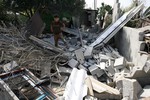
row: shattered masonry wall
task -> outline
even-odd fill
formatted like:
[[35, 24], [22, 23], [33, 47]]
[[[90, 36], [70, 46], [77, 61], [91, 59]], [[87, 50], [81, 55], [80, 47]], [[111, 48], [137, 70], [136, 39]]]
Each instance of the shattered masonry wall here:
[[150, 26], [146, 26], [148, 27], [139, 28], [139, 29], [127, 27], [123, 27], [123, 29], [119, 32], [118, 33], [115, 38], [115, 42], [120, 53], [122, 55], [129, 61], [132, 61], [135, 65], [142, 66], [144, 65], [146, 60], [147, 60], [148, 56], [149, 55], [142, 54], [144, 55], [140, 55], [140, 53], [138, 53], [140, 50], [140, 45], [141, 41], [139, 41], [139, 33], [144, 31], [150, 29]]

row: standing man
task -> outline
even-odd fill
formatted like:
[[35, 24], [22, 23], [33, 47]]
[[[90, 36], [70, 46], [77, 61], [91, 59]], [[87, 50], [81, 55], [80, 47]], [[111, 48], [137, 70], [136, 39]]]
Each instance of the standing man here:
[[63, 37], [62, 32], [62, 31], [65, 27], [65, 26], [60, 20], [58, 15], [55, 15], [54, 18], [54, 20], [51, 24], [51, 32], [53, 32], [54, 36], [55, 46], [58, 47], [58, 42], [60, 38], [65, 44], [67, 47], [67, 44]]

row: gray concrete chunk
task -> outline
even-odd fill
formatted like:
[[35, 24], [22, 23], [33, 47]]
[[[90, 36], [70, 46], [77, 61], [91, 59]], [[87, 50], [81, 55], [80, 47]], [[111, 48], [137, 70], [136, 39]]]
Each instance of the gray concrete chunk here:
[[92, 75], [96, 75], [98, 77], [102, 76], [104, 74], [104, 70], [100, 69], [98, 65], [95, 64], [93, 65], [88, 68]]
[[118, 80], [116, 83], [117, 88], [118, 88], [123, 95], [123, 98], [128, 98], [128, 100], [138, 100], [138, 96], [137, 96], [140, 92], [142, 89], [142, 88], [138, 82], [137, 80], [133, 79], [121, 78], [123, 79]]
[[148, 60], [145, 65], [144, 67], [144, 71], [147, 73], [150, 73], [150, 60]]
[[124, 57], [120, 57], [120, 58], [115, 59], [114, 68], [121, 69], [125, 67], [126, 65], [126, 59]]
[[74, 60], [76, 59], [71, 59], [68, 63], [69, 66], [73, 68], [76, 68], [78, 65], [79, 64], [78, 61]]
[[140, 51], [144, 51], [146, 46], [146, 45], [145, 41], [144, 41], [140, 43]]
[[84, 53], [84, 57], [87, 58], [92, 58], [92, 54], [93, 48], [92, 46], [89, 46]]
[[131, 77], [134, 78], [142, 77], [146, 76], [146, 74], [144, 70], [144, 66], [137, 66], [133, 67], [133, 69], [131, 71]]
[[79, 49], [75, 51], [75, 54], [78, 61], [82, 64], [84, 63], [84, 55], [82, 49]]

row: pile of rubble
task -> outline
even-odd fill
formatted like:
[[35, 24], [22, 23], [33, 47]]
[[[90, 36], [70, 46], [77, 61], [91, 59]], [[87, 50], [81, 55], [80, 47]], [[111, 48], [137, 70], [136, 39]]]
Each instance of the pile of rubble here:
[[[50, 38], [39, 39], [31, 34], [27, 39], [25, 36], [25, 31], [19, 30], [14, 26], [10, 24], [8, 28], [4, 23], [0, 28], [0, 67], [0, 88], [8, 92], [0, 91], [0, 96], [4, 96], [7, 100], [31, 99], [42, 100], [82, 100], [117, 100], [145, 100], [150, 98], [149, 92], [150, 88], [150, 83], [149, 79], [150, 71], [150, 65], [149, 54], [145, 59], [144, 66], [139, 66], [135, 65], [131, 62], [127, 61], [123, 56], [119, 54], [118, 50], [111, 45], [107, 43], [137, 12], [141, 9], [142, 5], [138, 6], [140, 7], [135, 8], [124, 15], [113, 24], [101, 34], [94, 34], [77, 31], [78, 30], [69, 29], [63, 30], [67, 33], [74, 35], [74, 37], [68, 36], [67, 42], [70, 48], [66, 50], [62, 43], [60, 45], [64, 48], [57, 48], [50, 42]], [[141, 41], [147, 41], [147, 37], [150, 35], [144, 33], [145, 39]], [[8, 98], [8, 95], [13, 98]]]
[[[72, 100], [76, 97], [76, 100], [81, 100], [85, 95], [87, 100], [91, 100], [91, 98], [93, 98], [92, 100], [104, 99], [117, 100], [121, 100], [123, 97], [123, 100], [137, 100], [147, 96], [149, 97], [150, 96], [144, 93], [148, 93], [147, 92], [143, 91], [142, 87], [144, 83], [144, 81], [142, 85], [143, 76], [145, 80], [146, 79], [150, 79], [147, 77], [150, 75], [149, 70], [149, 61], [146, 62], [145, 66], [136, 66], [131, 62], [129, 62], [114, 49], [110, 46], [108, 45], [99, 50], [95, 50], [94, 49], [93, 54], [90, 58], [86, 58], [84, 55], [85, 47], [75, 50], [72, 59], [69, 60], [68, 64], [73, 70], [70, 76], [66, 86], [64, 95], [65, 99], [66, 100]], [[148, 88], [143, 88], [147, 91], [150, 89]], [[139, 83], [140, 80], [140, 85]], [[78, 93], [80, 94], [75, 94]]]

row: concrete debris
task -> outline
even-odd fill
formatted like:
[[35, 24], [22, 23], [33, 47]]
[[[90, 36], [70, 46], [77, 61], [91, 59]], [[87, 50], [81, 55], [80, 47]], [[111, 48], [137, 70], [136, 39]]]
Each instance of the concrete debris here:
[[84, 63], [84, 57], [83, 50], [81, 49], [79, 49], [75, 51], [75, 54], [78, 61], [82, 64]]
[[150, 88], [150, 86], [148, 85], [146, 86], [145, 86], [139, 95], [139, 100], [149, 100], [150, 96], [149, 94]]
[[123, 98], [126, 98], [126, 100], [137, 100], [138, 99], [138, 95], [139, 93], [142, 89], [142, 88], [138, 82], [136, 81], [138, 80], [132, 79], [122, 78], [116, 81], [116, 87], [119, 89], [123, 96]]
[[144, 67], [144, 71], [147, 73], [150, 73], [150, 60], [148, 60], [145, 65]]
[[72, 60], [69, 60], [68, 65], [72, 68], [76, 68], [79, 64], [80, 63], [76, 60], [74, 59], [70, 59]]
[[[134, 17], [134, 15], [140, 11], [143, 7], [143, 4], [140, 4], [140, 5], [135, 8], [134, 8], [127, 12], [122, 16], [114, 23], [108, 27], [108, 29], [106, 30], [101, 34], [100, 35], [87, 49], [85, 52], [86, 52], [86, 56], [90, 56], [92, 53], [94, 47], [97, 46], [102, 46], [108, 42], [122, 27], [133, 17]], [[87, 55], [88, 54], [90, 55]]]
[[[17, 100], [21, 99], [32, 100], [82, 100], [137, 100], [145, 100], [150, 97], [149, 93], [150, 77], [149, 79], [150, 71], [150, 58], [149, 54], [150, 46], [150, 30], [145, 31], [144, 28], [139, 30], [135, 37], [136, 39], [132, 40], [134, 36], [133, 34], [129, 34], [131, 29], [135, 33], [132, 28], [126, 28], [128, 34], [127, 36], [119, 37], [122, 40], [116, 44], [120, 44], [119, 48], [115, 45], [116, 41], [112, 41], [108, 42], [115, 34], [117, 38], [117, 33], [135, 14], [139, 12], [143, 5], [143, 3], [125, 14], [115, 22], [101, 34], [84, 32], [79, 29], [73, 29], [67, 28], [63, 30], [66, 34], [68, 32], [66, 40], [69, 47], [70, 48], [66, 48], [62, 41], [59, 41], [59, 48], [55, 47], [51, 41], [53, 38], [53, 36], [41, 38], [37, 38], [34, 34], [28, 33], [27, 35], [26, 30], [21, 29], [17, 29], [14, 25], [10, 25], [7, 28], [5, 24], [4, 27], [0, 26], [0, 93], [0, 99], [4, 96], [4, 100]], [[133, 46], [131, 51], [127, 49], [131, 46]], [[42, 34], [43, 27], [38, 33]], [[135, 42], [130, 44], [131, 40]], [[127, 37], [131, 37], [127, 39], [123, 39]], [[44, 27], [44, 24], [41, 25]]]
[[137, 66], [133, 67], [133, 69], [131, 71], [131, 75], [133, 78], [142, 77], [146, 76], [147, 75], [144, 70], [144, 65], [143, 67], [139, 66]]
[[96, 65], [93, 65], [88, 68], [91, 74], [94, 76], [97, 75], [95, 76], [100, 77], [104, 74], [104, 70], [99, 68], [99, 66], [95, 64]]
[[124, 57], [119, 58], [115, 59], [114, 68], [121, 69], [125, 67], [126, 65], [126, 61]]

